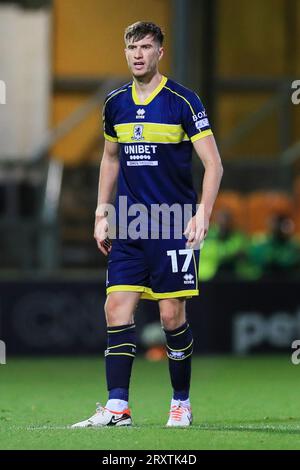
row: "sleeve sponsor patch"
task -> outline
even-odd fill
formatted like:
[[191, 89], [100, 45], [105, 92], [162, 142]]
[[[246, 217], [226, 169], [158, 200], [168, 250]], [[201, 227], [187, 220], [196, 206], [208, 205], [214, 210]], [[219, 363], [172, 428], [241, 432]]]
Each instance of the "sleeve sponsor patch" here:
[[209, 122], [207, 118], [203, 118], [205, 119], [202, 119], [198, 121], [196, 121], [195, 125], [197, 129], [197, 130], [201, 131], [203, 129], [207, 127], [209, 127]]

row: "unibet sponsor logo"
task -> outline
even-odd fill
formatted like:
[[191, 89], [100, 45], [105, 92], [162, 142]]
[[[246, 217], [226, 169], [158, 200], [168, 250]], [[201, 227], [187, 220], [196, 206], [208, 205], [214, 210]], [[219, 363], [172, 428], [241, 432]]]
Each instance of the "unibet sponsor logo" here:
[[130, 160], [141, 160], [146, 159], [144, 160], [149, 160], [152, 158], [148, 155], [130, 155]]
[[127, 166], [158, 166], [158, 160], [152, 160], [152, 156], [156, 154], [157, 149], [157, 145], [149, 145], [137, 144], [135, 145], [125, 145], [124, 150], [125, 154], [129, 156], [130, 161], [127, 161]]
[[157, 149], [157, 145], [149, 145], [138, 144], [134, 145], [125, 145], [124, 148], [125, 154], [129, 155], [134, 154], [156, 154]]

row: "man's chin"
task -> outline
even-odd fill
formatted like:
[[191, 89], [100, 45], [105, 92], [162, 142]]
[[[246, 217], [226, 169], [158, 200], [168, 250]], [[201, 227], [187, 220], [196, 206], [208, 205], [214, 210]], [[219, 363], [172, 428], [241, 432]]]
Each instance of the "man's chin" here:
[[132, 74], [134, 78], [140, 78], [138, 79], [146, 78], [148, 74], [147, 73], [145, 70], [132, 70]]

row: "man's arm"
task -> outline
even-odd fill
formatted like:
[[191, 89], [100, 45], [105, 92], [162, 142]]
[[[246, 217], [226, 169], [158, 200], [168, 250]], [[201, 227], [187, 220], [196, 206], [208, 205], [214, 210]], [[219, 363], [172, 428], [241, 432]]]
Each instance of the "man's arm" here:
[[119, 171], [119, 157], [118, 159], [119, 148], [118, 143], [112, 142], [105, 140], [103, 156], [101, 161], [100, 170], [98, 190], [98, 198], [97, 207], [95, 215], [95, 223], [94, 238], [96, 239], [98, 247], [103, 254], [106, 255], [110, 252], [112, 246], [108, 242], [108, 234], [107, 205], [113, 203], [112, 199]]
[[220, 156], [217, 147], [215, 140], [213, 136], [208, 136], [198, 140], [193, 143], [194, 149], [204, 165], [205, 171], [202, 188], [202, 194], [199, 208], [195, 216], [190, 220], [184, 233], [188, 239], [187, 246], [193, 248], [203, 241], [208, 231], [210, 217], [212, 212], [214, 203], [216, 199], [223, 173], [223, 169]]

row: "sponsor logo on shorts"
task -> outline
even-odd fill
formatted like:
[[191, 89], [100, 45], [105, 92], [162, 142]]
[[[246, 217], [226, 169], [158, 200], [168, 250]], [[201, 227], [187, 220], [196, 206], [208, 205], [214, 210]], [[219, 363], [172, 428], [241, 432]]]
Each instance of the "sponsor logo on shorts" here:
[[194, 276], [191, 274], [186, 274], [183, 276], [184, 280], [184, 284], [194, 284]]

